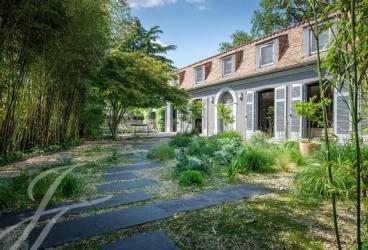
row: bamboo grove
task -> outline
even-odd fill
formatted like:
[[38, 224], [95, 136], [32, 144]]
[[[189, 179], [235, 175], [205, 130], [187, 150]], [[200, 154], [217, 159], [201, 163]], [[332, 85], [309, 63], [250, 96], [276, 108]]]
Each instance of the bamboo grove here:
[[36, 146], [46, 146], [52, 144], [56, 144], [76, 139], [79, 133], [79, 117], [85, 94], [86, 82], [90, 74], [96, 67], [108, 44], [111, 24], [109, 10], [109, 2], [104, 0], [50, 0], [46, 1], [26, 0], [2, 0], [0, 8], [0, 128], [0, 156], [12, 151], [29, 149]]

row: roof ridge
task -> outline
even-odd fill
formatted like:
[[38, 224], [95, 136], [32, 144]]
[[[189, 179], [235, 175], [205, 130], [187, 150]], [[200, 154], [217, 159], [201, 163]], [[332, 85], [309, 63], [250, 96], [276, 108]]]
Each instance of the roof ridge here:
[[196, 64], [203, 62], [228, 53], [234, 51], [247, 45], [252, 44], [265, 39], [273, 36], [286, 31], [300, 26], [308, 22], [308, 19], [307, 19], [291, 25], [285, 28], [270, 33], [259, 37], [257, 37], [248, 42], [232, 47], [229, 49], [223, 52], [218, 53], [214, 55], [208, 57], [195, 62], [183, 67], [180, 68], [176, 71], [181, 71]]

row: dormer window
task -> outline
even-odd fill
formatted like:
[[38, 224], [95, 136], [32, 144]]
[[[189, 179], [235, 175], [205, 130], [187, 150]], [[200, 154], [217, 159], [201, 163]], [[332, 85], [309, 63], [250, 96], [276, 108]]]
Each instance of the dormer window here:
[[221, 60], [222, 67], [222, 77], [225, 77], [231, 75], [235, 70], [235, 58], [232, 54], [232, 56], [227, 57]]
[[[328, 45], [331, 34], [331, 29], [329, 29], [322, 32], [318, 35], [319, 41], [319, 46], [320, 52], [326, 51], [328, 49]], [[309, 33], [310, 41], [310, 54], [312, 55], [317, 53], [317, 40], [314, 34], [312, 29], [311, 28]]]
[[195, 82], [196, 84], [201, 83], [203, 82], [205, 77], [205, 72], [203, 64], [202, 66], [200, 66], [196, 68], [195, 69]]
[[269, 66], [274, 64], [274, 43], [270, 43], [260, 46], [260, 66], [263, 67]]

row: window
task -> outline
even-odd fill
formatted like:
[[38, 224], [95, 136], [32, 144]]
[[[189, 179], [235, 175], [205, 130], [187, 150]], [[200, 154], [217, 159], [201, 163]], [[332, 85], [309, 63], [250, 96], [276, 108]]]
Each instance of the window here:
[[267, 44], [260, 47], [260, 66], [263, 67], [271, 65], [274, 63], [274, 43], [269, 43], [271, 44]]
[[195, 81], [196, 83], [200, 83], [204, 81], [204, 66], [200, 66], [196, 68], [195, 69]]
[[231, 75], [234, 71], [234, 58], [235, 57], [231, 56], [229, 57], [228, 57], [222, 60], [222, 75], [223, 77]]
[[[321, 52], [326, 51], [328, 47], [328, 44], [330, 36], [331, 30], [329, 29], [319, 34], [319, 48]], [[314, 35], [312, 30], [310, 30], [310, 54], [314, 54], [317, 53], [317, 40], [315, 36]]]

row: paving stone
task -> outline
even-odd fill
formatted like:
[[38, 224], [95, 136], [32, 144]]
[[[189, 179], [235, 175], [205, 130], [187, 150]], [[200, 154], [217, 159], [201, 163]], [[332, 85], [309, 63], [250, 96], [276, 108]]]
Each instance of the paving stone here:
[[[76, 214], [90, 211], [90, 210], [107, 208], [116, 206], [120, 205], [124, 205], [137, 202], [144, 201], [151, 199], [151, 195], [141, 190], [131, 192], [118, 194], [113, 196], [112, 198], [104, 202], [97, 204], [89, 206], [77, 208], [72, 209], [67, 212], [66, 215]], [[29, 210], [24, 212], [18, 213], [7, 213], [0, 216], [0, 227], [4, 227], [13, 225], [29, 217], [34, 215], [35, 210]], [[43, 221], [53, 217], [57, 213], [48, 214], [42, 215], [39, 221]], [[62, 206], [69, 205], [75, 203], [63, 203]], [[56, 206], [48, 208], [49, 209], [57, 208], [61, 206]], [[93, 200], [97, 199], [103, 197], [94, 197]]]
[[96, 186], [98, 191], [103, 192], [109, 192], [123, 190], [142, 187], [153, 185], [157, 183], [156, 182], [152, 180], [146, 179], [141, 179], [143, 180], [138, 180], [126, 182], [119, 182], [104, 184], [98, 185]]
[[105, 175], [105, 179], [108, 181], [121, 180], [130, 180], [135, 179], [138, 177], [135, 174], [131, 173], [120, 173], [118, 174], [109, 174]]
[[111, 167], [111, 168], [107, 170], [107, 173], [113, 173], [125, 171], [139, 170], [146, 169], [157, 168], [162, 166], [161, 164], [153, 162], [144, 162], [140, 163], [128, 164], [124, 165], [115, 167]]
[[[116, 230], [130, 227], [170, 217], [178, 213], [186, 211], [191, 211], [221, 204], [227, 202], [239, 200], [244, 198], [248, 198], [267, 193], [267, 190], [253, 185], [238, 185], [214, 191], [209, 191], [198, 195], [166, 201], [140, 206], [128, 208], [73, 220], [56, 223], [43, 243], [42, 248], [54, 246], [88, 237], [99, 235]], [[41, 226], [33, 230], [29, 238], [30, 242], [34, 242], [42, 229]]]
[[143, 249], [151, 250], [176, 250], [178, 249], [168, 236], [162, 231], [158, 230], [159, 231], [154, 231], [135, 236], [130, 238], [121, 240], [104, 246], [101, 250], [145, 250]]

